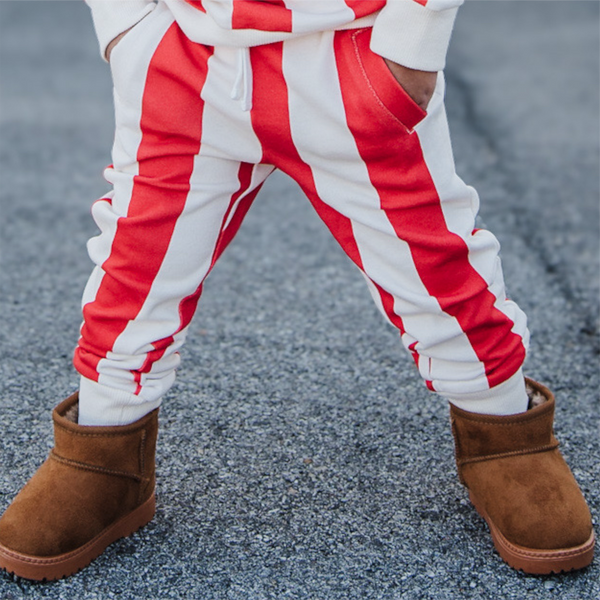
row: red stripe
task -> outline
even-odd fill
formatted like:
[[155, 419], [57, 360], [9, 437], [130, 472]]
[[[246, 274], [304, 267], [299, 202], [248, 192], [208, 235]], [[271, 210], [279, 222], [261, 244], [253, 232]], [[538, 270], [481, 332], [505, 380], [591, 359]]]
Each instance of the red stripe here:
[[292, 11], [287, 8], [283, 0], [264, 0], [260, 1], [252, 0], [233, 0], [232, 15], [232, 29], [257, 29], [262, 31], [292, 32]]
[[[218, 259], [238, 231], [244, 217], [249, 209], [261, 186], [259, 186], [249, 194], [247, 193], [251, 186], [252, 182], [253, 165], [246, 163], [241, 163], [238, 175], [238, 179], [240, 183], [238, 190], [231, 197], [228, 208], [222, 221], [219, 236], [213, 254], [210, 266], [200, 285], [195, 292], [182, 300], [179, 307], [180, 319], [180, 325], [174, 335], [158, 341], [153, 344], [154, 350], [148, 354], [145, 362], [141, 369], [134, 374], [134, 379], [138, 384], [135, 394], [139, 394], [142, 388], [141, 381], [143, 374], [150, 372], [154, 363], [161, 359], [166, 351], [174, 341], [174, 336], [189, 325], [196, 311], [202, 291], [204, 279], [212, 269]], [[240, 197], [246, 194], [237, 206], [229, 224], [225, 227], [231, 211]]]
[[142, 104], [141, 128], [142, 138], [138, 151], [139, 173], [135, 178], [127, 217], [119, 219], [110, 257], [102, 266], [105, 274], [95, 300], [84, 307], [84, 327], [74, 361], [78, 371], [88, 378], [98, 380], [97, 365], [113, 347], [117, 339], [131, 320], [135, 319], [143, 305], [166, 254], [175, 225], [185, 206], [195, 156], [199, 153], [203, 105], [200, 95], [207, 73], [207, 61], [211, 53], [208, 47], [191, 43], [174, 23], [163, 37], [151, 61], [147, 75]]
[[[310, 166], [303, 162], [293, 142], [290, 126], [288, 91], [282, 70], [282, 43], [251, 49], [252, 68], [255, 77], [264, 84], [253, 89], [253, 108], [251, 113], [253, 128], [263, 147], [263, 161], [275, 165], [295, 179], [300, 185], [320, 217], [351, 260], [364, 272], [363, 264], [353, 231], [351, 220], [340, 213], [320, 199], [316, 187]], [[404, 327], [401, 318], [394, 311], [394, 300], [392, 295], [373, 282], [380, 296], [384, 310], [394, 325], [403, 333]]]
[[282, 43], [274, 43], [267, 46], [252, 48], [251, 53], [252, 68], [254, 76], [262, 84], [253, 88], [253, 106], [251, 114], [253, 128], [263, 148], [262, 162], [275, 165], [295, 179], [302, 187], [315, 209], [342, 247], [357, 266], [362, 269], [362, 262], [354, 237], [350, 220], [333, 209], [319, 198], [311, 169], [301, 158], [293, 142], [290, 126], [288, 100], [288, 91], [282, 70]]
[[[393, 295], [384, 290], [379, 284], [373, 282], [378, 291], [382, 301], [382, 305], [385, 313], [391, 321], [393, 325], [397, 327], [401, 334], [405, 334], [405, 329], [401, 317], [394, 312], [394, 299]], [[416, 348], [411, 348], [411, 352], [417, 354]]]
[[[394, 120], [399, 118], [393, 115], [402, 115], [401, 122], [411, 131], [426, 115], [426, 111], [416, 104], [398, 83], [382, 57], [371, 51], [370, 44], [372, 29], [368, 28], [355, 31], [351, 35], [356, 56], [360, 58], [360, 66], [369, 76], [368, 85], [377, 98], [389, 110], [389, 115]], [[364, 84], [358, 88], [354, 89], [354, 93], [362, 97], [366, 92]]]
[[[417, 271], [428, 293], [437, 299], [442, 309], [457, 320], [479, 358], [484, 364], [490, 387], [500, 383], [516, 372], [523, 362], [525, 353], [521, 337], [511, 332], [513, 322], [493, 305], [496, 299], [488, 289], [485, 281], [469, 263], [467, 246], [463, 239], [448, 230], [445, 221], [437, 191], [427, 168], [417, 134], [408, 134], [401, 125], [393, 128], [391, 120], [387, 126], [373, 130], [373, 120], [365, 106], [366, 93], [362, 98], [356, 93], [356, 61], [349, 35], [335, 34], [335, 50], [340, 83], [348, 126], [356, 141], [358, 150], [368, 170], [370, 180], [380, 196], [380, 204], [398, 237], [408, 243]], [[363, 86], [363, 81], [358, 79], [358, 85]]]
[[[239, 229], [245, 216], [262, 186], [262, 184], [255, 188], [252, 192], [248, 193], [252, 183], [252, 177], [254, 166], [248, 163], [241, 163], [238, 177], [240, 184], [238, 190], [232, 197], [230, 204], [222, 222], [219, 238], [214, 251], [210, 270], [234, 237]], [[242, 195], [244, 196], [235, 209], [235, 211], [228, 224], [227, 223], [232, 210]]]
[[372, 14], [382, 9], [386, 5], [386, 0], [345, 0], [346, 5], [353, 10], [356, 19], [364, 16]]
[[282, 60], [283, 42], [250, 48], [253, 77], [262, 84], [253, 87], [253, 97], [251, 115], [253, 129], [263, 147], [263, 156], [261, 162], [276, 165], [289, 175], [293, 172], [295, 177], [312, 190], [316, 189], [310, 167], [302, 161], [292, 140], [289, 117], [288, 92], [282, 69]]

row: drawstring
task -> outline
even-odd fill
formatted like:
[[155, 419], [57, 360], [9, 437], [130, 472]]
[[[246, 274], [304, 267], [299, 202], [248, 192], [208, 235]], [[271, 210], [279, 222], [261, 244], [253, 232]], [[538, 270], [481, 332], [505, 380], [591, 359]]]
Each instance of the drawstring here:
[[242, 111], [250, 111], [252, 107], [252, 68], [250, 58], [250, 49], [243, 47], [238, 49], [237, 54], [237, 72], [235, 81], [231, 93], [231, 99], [240, 101]]

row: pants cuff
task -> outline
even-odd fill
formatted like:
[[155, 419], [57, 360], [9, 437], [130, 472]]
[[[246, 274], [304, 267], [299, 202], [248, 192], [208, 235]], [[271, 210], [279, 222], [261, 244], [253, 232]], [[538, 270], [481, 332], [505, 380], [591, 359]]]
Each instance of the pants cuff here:
[[503, 383], [487, 390], [458, 395], [446, 395], [447, 399], [455, 406], [463, 410], [475, 413], [501, 416], [521, 413], [526, 411], [528, 406], [528, 397], [526, 391], [524, 378], [521, 368], [516, 373]]
[[144, 400], [138, 396], [124, 391], [108, 387], [81, 376], [79, 392], [79, 416], [78, 421], [79, 425], [98, 426], [116, 426], [130, 424], [140, 419], [160, 405], [161, 399], [150, 402]]

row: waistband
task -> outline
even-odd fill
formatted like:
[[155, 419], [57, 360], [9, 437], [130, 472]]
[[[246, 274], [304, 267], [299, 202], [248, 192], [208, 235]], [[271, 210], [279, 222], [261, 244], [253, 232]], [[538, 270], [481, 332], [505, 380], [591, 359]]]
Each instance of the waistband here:
[[[293, 33], [278, 31], [261, 31], [254, 29], [225, 29], [216, 24], [214, 20], [207, 14], [180, 0], [160, 0], [157, 9], [162, 3], [168, 7], [183, 32], [191, 41], [211, 46], [224, 46], [244, 48], [284, 41], [305, 35], [322, 32], [329, 29], [321, 29], [316, 25], [314, 31], [308, 31]], [[331, 30], [343, 30], [369, 27], [374, 24], [379, 11], [334, 28]]]

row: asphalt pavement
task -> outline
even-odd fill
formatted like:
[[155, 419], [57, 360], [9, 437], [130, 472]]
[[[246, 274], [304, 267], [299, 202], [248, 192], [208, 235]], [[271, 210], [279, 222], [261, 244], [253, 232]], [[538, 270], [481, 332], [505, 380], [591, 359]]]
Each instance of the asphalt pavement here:
[[[117, 542], [83, 572], [54, 584], [36, 584], [0, 575], [0, 600], [38, 599], [393, 600], [531, 599], [592, 600], [600, 599], [600, 558], [584, 571], [561, 576], [533, 577], [510, 570], [494, 551], [484, 522], [477, 516], [455, 474], [447, 405], [424, 389], [396, 336], [374, 307], [361, 277], [332, 239], [294, 183], [277, 173], [266, 185], [238, 235], [207, 282], [176, 383], [163, 402], [158, 458], [158, 512], [152, 523], [128, 539]], [[527, 2], [470, 2], [461, 10], [449, 54], [447, 99], [458, 172], [479, 191], [482, 200], [481, 221], [500, 238], [508, 293], [528, 312], [532, 338], [526, 373], [548, 384], [557, 394], [556, 434], [590, 505], [597, 531], [600, 517], [599, 338], [599, 3], [582, 1]], [[100, 172], [108, 162], [113, 130], [110, 79], [107, 66], [100, 60], [87, 8], [81, 1], [1, 1], [0, 10], [0, 512], [46, 456], [52, 444], [50, 410], [77, 386], [71, 359], [80, 321], [80, 296], [91, 267], [84, 244], [95, 232], [89, 205], [107, 189]]]

